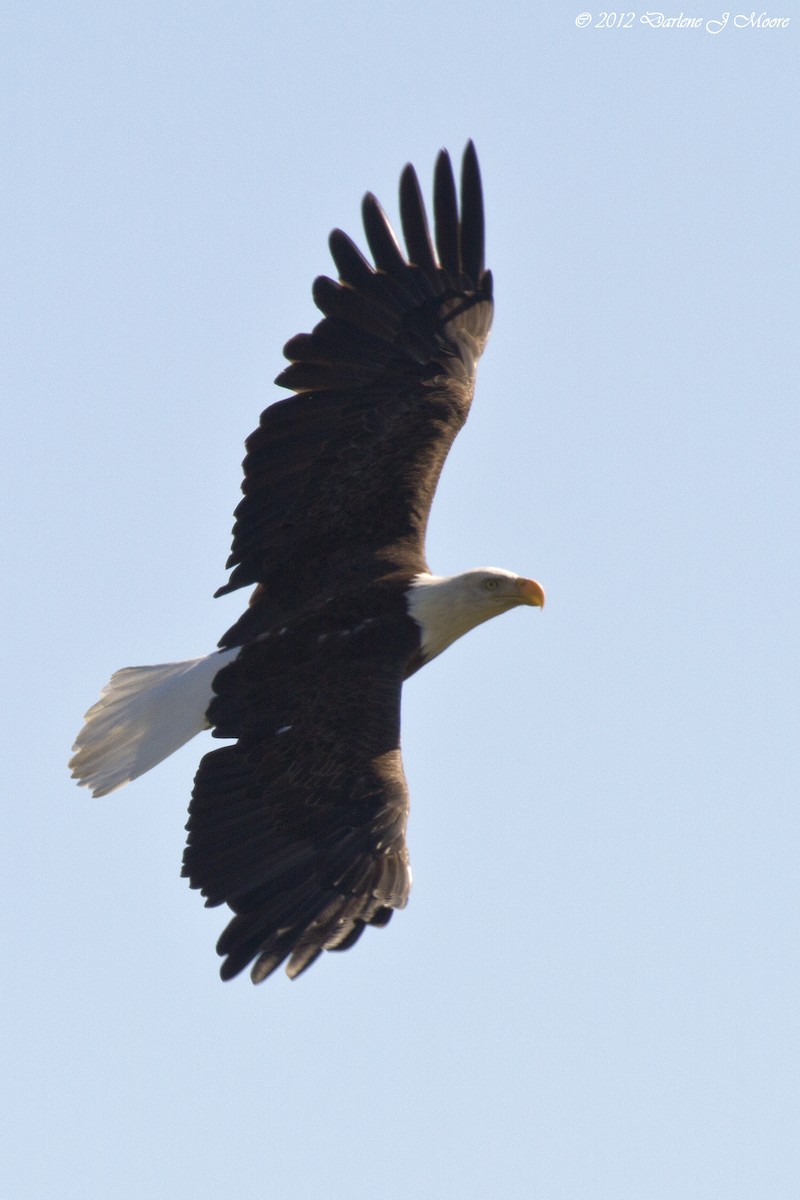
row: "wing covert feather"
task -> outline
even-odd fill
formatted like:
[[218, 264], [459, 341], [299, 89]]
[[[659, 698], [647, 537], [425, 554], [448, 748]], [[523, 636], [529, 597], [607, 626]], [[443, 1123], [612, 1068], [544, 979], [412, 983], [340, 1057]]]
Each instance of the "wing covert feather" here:
[[408, 799], [400, 754], [400, 693], [410, 642], [400, 626], [394, 633], [375, 618], [346, 623], [327, 610], [323, 617], [307, 618], [244, 647], [237, 659], [219, 673], [209, 714], [216, 736], [238, 740], [205, 755], [198, 768], [191, 804], [183, 872], [211, 906], [227, 903], [235, 914], [218, 942], [223, 978], [232, 977], [256, 959], [252, 974], [257, 983], [289, 957], [287, 972], [294, 977], [325, 949], [346, 948], [368, 924], [385, 924], [394, 908], [404, 906], [411, 882], [405, 839]]
[[[477, 360], [488, 337], [492, 313], [491, 275], [483, 269], [483, 205], [477, 159], [471, 142], [464, 155], [460, 211], [450, 160], [443, 150], [436, 163], [434, 193], [435, 253], [416, 175], [410, 165], [403, 171], [400, 193], [406, 258], [383, 210], [370, 193], [363, 206], [366, 235], [376, 266], [371, 265], [346, 234], [334, 229], [329, 242], [340, 280], [320, 276], [315, 282], [312, 296], [324, 315], [312, 332], [291, 337], [284, 350], [290, 362], [275, 382], [298, 393], [268, 407], [246, 445], [242, 499], [236, 511], [229, 581], [217, 594], [259, 583], [258, 615], [249, 614], [248, 630], [260, 619], [263, 628], [317, 599], [326, 588], [369, 582], [391, 571], [425, 569], [425, 531], [435, 488], [450, 445], [467, 417], [472, 398]], [[234, 626], [221, 643], [234, 646], [242, 631]]]

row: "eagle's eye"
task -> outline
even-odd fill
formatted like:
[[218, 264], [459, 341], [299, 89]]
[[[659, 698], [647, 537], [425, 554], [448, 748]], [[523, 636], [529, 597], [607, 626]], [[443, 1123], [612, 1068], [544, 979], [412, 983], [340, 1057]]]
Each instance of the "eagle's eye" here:
[[496, 590], [499, 585], [499, 580], [495, 578], [486, 578], [483, 584], [484, 588], [488, 591], [492, 591]]

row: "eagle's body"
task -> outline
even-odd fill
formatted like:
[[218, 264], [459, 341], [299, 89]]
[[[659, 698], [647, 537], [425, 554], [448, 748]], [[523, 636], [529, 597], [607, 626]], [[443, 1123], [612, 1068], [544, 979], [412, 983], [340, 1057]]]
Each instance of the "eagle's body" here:
[[294, 337], [284, 350], [291, 363], [277, 381], [299, 393], [268, 407], [247, 443], [242, 500], [236, 513], [230, 581], [220, 592], [255, 583], [251, 604], [207, 659], [118, 671], [87, 718], [71, 764], [75, 776], [100, 796], [148, 770], [205, 727], [235, 742], [204, 755], [194, 782], [183, 871], [212, 905], [227, 903], [235, 914], [218, 943], [224, 979], [252, 963], [256, 983], [288, 958], [287, 973], [297, 975], [324, 950], [351, 946], [367, 924], [383, 925], [408, 898], [410, 875], [405, 838], [408, 798], [400, 753], [400, 699], [403, 680], [474, 626], [515, 605], [544, 603], [538, 583], [490, 567], [447, 578], [432, 576], [425, 560], [424, 541], [429, 509], [444, 459], [470, 408], [475, 372], [491, 323], [491, 277], [483, 268], [483, 212], [477, 160], [471, 143], [464, 155], [460, 215], [449, 160], [443, 151], [437, 162], [434, 198], [437, 257], [432, 248], [416, 177], [408, 166], [401, 179], [401, 215], [409, 259], [405, 259], [376, 200], [365, 196], [363, 217], [376, 268], [372, 268], [340, 230], [330, 236], [340, 281], [317, 279], [313, 297], [326, 316], [311, 334]]

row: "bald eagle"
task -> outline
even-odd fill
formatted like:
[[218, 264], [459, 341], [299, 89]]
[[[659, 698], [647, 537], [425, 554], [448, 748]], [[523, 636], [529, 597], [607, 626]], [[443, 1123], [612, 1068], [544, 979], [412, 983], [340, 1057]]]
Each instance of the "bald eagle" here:
[[448, 154], [442, 150], [435, 165], [433, 243], [416, 174], [408, 164], [400, 180], [400, 210], [406, 255], [374, 195], [364, 196], [363, 221], [374, 266], [338, 228], [329, 237], [338, 279], [316, 278], [312, 297], [324, 316], [311, 333], [294, 336], [283, 351], [290, 364], [275, 381], [295, 393], [268, 406], [246, 444], [242, 498], [235, 513], [229, 580], [216, 594], [255, 584], [249, 606], [211, 655], [190, 661], [116, 671], [87, 717], [70, 764], [74, 778], [101, 797], [146, 772], [204, 728], [233, 743], [204, 754], [195, 777], [182, 872], [212, 906], [227, 904], [234, 914], [217, 943], [225, 980], [252, 964], [252, 981], [261, 982], [282, 963], [294, 978], [326, 951], [352, 947], [367, 925], [384, 926], [410, 895], [411, 875], [405, 837], [409, 799], [400, 752], [400, 703], [403, 681], [473, 627], [518, 605], [543, 606], [541, 585], [507, 570], [486, 567], [446, 578], [431, 573], [425, 558], [425, 534], [431, 503], [446, 455], [469, 414], [477, 363], [490, 331], [493, 281], [484, 266], [484, 212], [477, 155], [470, 141], [463, 156], [460, 203]]

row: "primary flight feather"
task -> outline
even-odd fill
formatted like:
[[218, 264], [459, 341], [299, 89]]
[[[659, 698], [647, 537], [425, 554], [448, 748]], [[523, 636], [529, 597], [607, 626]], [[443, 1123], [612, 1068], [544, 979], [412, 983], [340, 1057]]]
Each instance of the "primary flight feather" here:
[[448, 154], [442, 150], [435, 165], [433, 242], [415, 171], [407, 165], [399, 183], [405, 254], [374, 195], [364, 196], [363, 218], [372, 264], [340, 229], [329, 240], [339, 279], [317, 278], [312, 293], [323, 318], [310, 334], [296, 335], [284, 348], [290, 364], [275, 381], [296, 393], [269, 406], [246, 443], [242, 499], [235, 513], [229, 582], [216, 594], [255, 584], [248, 608], [209, 656], [187, 662], [125, 669], [113, 675], [78, 737], [71, 765], [74, 777], [100, 797], [143, 774], [203, 729], [235, 742], [204, 755], [193, 785], [183, 872], [211, 905], [227, 904], [234, 914], [217, 944], [225, 979], [252, 965], [251, 978], [258, 983], [283, 963], [294, 978], [323, 952], [352, 946], [367, 925], [381, 926], [407, 901], [411, 879], [405, 836], [409, 799], [400, 754], [400, 700], [403, 681], [475, 625], [520, 604], [543, 606], [539, 583], [493, 567], [449, 577], [433, 576], [425, 560], [425, 535], [430, 507], [444, 460], [470, 409], [477, 365], [492, 323], [492, 279], [485, 267], [483, 199], [476, 151], [470, 141], [462, 161], [460, 204]]

